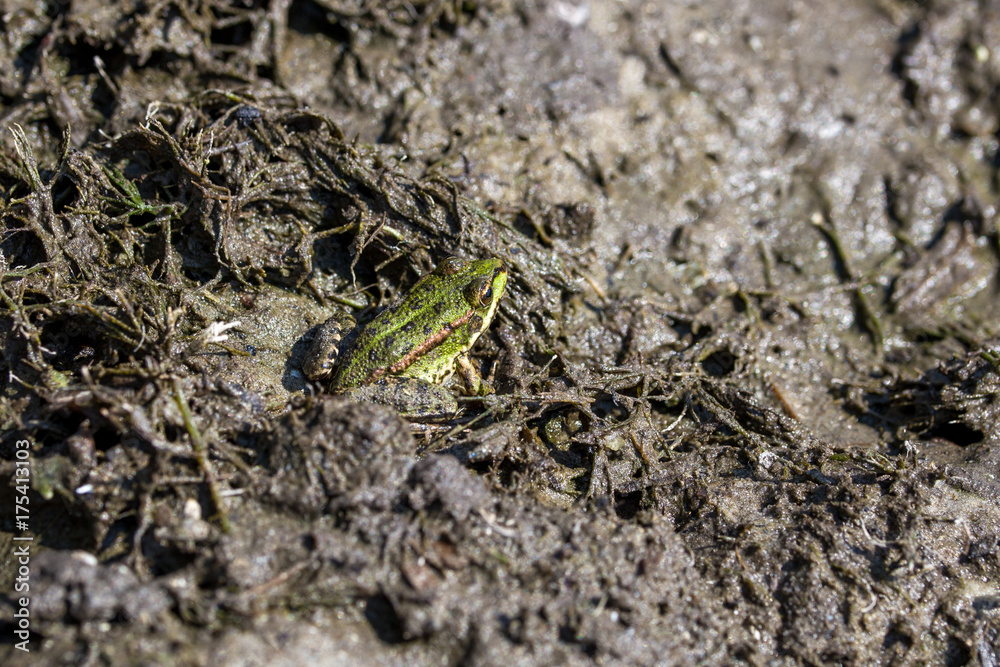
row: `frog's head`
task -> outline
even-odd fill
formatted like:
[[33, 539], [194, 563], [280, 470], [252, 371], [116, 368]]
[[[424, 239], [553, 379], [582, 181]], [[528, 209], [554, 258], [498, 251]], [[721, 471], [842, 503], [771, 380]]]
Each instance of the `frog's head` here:
[[424, 278], [425, 284], [420, 286], [425, 292], [432, 284], [435, 297], [426, 299], [428, 303], [434, 303], [435, 315], [446, 330], [454, 333], [448, 335], [451, 344], [447, 346], [457, 351], [467, 351], [482, 332], [488, 328], [496, 312], [498, 304], [505, 290], [509, 272], [503, 261], [497, 258], [470, 261], [455, 257], [449, 257], [440, 262], [432, 273]]
[[477, 335], [489, 326], [494, 316], [499, 302], [504, 293], [508, 276], [508, 271], [503, 261], [497, 258], [469, 261], [451, 257], [441, 262], [435, 270], [439, 275], [448, 276], [447, 280], [455, 285], [460, 285], [466, 306], [474, 312], [471, 330]]

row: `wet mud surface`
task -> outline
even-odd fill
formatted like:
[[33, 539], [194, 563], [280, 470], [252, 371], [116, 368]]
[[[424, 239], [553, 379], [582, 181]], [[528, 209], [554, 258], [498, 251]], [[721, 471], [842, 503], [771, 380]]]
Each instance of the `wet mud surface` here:
[[[6, 3], [0, 41], [0, 258], [2, 589], [0, 618], [3, 664], [752, 664], [997, 665], [1000, 660], [1000, 235], [997, 223], [1000, 110], [1000, 5], [991, 2], [699, 3], [576, 1], [218, 3], [182, 0], [157, 3]], [[511, 270], [507, 293], [471, 359], [497, 390], [445, 424], [411, 425], [386, 407], [334, 397], [300, 371], [318, 324], [342, 311], [366, 321], [447, 256], [500, 257]], [[30, 487], [32, 653], [16, 649], [15, 501]], [[15, 485], [20, 440], [30, 442], [30, 480]]]

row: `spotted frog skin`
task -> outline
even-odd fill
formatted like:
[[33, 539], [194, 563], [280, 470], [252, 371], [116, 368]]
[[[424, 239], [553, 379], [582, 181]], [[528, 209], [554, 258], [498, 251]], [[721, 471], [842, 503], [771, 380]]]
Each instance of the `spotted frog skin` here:
[[356, 400], [390, 405], [406, 417], [429, 420], [451, 416], [459, 409], [454, 395], [442, 386], [458, 370], [468, 394], [481, 396], [492, 392], [492, 388], [480, 376], [466, 355], [490, 324], [506, 286], [509, 271], [498, 258], [469, 261], [451, 257], [444, 260], [430, 273], [424, 276], [400, 299], [365, 325], [355, 326], [352, 319], [335, 315], [319, 327], [303, 364], [303, 371], [309, 379], [328, 381], [331, 392], [348, 395]]

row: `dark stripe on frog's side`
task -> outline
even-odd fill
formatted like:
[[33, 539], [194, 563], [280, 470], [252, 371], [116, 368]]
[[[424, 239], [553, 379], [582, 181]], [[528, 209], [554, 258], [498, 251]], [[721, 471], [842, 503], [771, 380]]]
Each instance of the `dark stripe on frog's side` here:
[[402, 372], [416, 361], [449, 338], [457, 329], [466, 324], [477, 314], [471, 309], [456, 320], [441, 327], [438, 332], [424, 340], [421, 344], [413, 348], [397, 362], [390, 366], [376, 369], [364, 380], [365, 384], [374, 382], [387, 375], [395, 375]]

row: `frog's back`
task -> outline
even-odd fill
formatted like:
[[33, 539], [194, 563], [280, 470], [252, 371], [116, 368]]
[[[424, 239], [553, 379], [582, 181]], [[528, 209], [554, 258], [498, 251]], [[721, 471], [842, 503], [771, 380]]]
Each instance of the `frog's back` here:
[[347, 347], [332, 380], [332, 389], [337, 390], [367, 384], [387, 375], [404, 375], [414, 359], [420, 354], [419, 347], [431, 338], [434, 328], [411, 311], [401, 308], [403, 302], [384, 311], [357, 332], [351, 340], [346, 341]]

